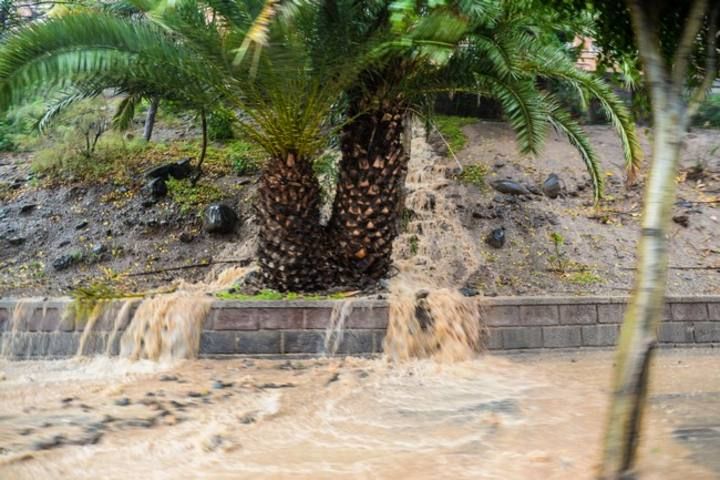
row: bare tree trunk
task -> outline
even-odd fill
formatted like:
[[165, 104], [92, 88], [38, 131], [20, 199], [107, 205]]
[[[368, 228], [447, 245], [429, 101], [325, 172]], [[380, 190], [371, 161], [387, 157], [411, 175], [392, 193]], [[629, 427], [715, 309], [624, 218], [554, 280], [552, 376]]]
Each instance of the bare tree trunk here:
[[668, 257], [666, 236], [669, 229], [673, 202], [676, 188], [676, 173], [684, 129], [676, 111], [657, 113], [654, 132], [653, 163], [646, 191], [641, 234], [638, 249], [638, 271], [633, 295], [622, 328], [617, 353], [613, 384], [613, 393], [604, 448], [601, 479], [617, 479], [632, 469], [638, 444], [652, 353], [656, 345], [657, 331], [662, 318], [667, 272]]
[[157, 112], [159, 106], [160, 98], [158, 97], [153, 97], [147, 112], [144, 128], [144, 132], [143, 135], [146, 142], [149, 142], [152, 136], [153, 131]]
[[[663, 57], [657, 32], [658, 26], [653, 24], [652, 3], [631, 0], [630, 5], [633, 25], [652, 101], [654, 134], [653, 145], [653, 160], [645, 194], [641, 236], [638, 247], [638, 265], [634, 291], [622, 328], [617, 353], [612, 395], [600, 473], [600, 478], [610, 480], [630, 478], [636, 457], [645, 405], [651, 361], [663, 312], [666, 286], [668, 257], [666, 237], [669, 229], [676, 190], [676, 175], [681, 147], [690, 119], [709, 89], [717, 73], [716, 54], [716, 37], [719, 6], [715, 6], [708, 12], [709, 0], [693, 0], [683, 31], [670, 68]], [[705, 77], [686, 101], [683, 96], [687, 89], [688, 66], [690, 57], [708, 13]]]

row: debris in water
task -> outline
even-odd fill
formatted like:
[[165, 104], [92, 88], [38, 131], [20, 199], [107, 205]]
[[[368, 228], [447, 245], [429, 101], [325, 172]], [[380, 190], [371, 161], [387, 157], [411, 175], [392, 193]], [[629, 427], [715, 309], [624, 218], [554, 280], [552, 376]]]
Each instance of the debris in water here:
[[115, 405], [120, 406], [127, 406], [131, 403], [129, 398], [125, 397], [122, 398], [118, 399], [117, 398], [114, 402]]

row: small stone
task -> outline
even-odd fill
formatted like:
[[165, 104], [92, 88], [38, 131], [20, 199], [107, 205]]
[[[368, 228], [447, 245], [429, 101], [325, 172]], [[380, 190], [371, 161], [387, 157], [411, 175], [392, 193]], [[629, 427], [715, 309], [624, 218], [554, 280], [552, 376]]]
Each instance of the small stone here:
[[549, 198], [554, 199], [558, 197], [560, 193], [561, 189], [561, 185], [560, 180], [557, 174], [551, 173], [544, 182], [542, 188], [543, 194]]
[[238, 220], [237, 216], [233, 209], [226, 205], [222, 204], [212, 204], [205, 209], [204, 218], [204, 228], [209, 233], [218, 233], [223, 234], [230, 233], [234, 230]]
[[479, 295], [479, 291], [477, 289], [470, 287], [464, 287], [459, 289], [459, 291], [463, 296], [468, 297], [474, 297]]
[[187, 395], [192, 398], [199, 398], [207, 396], [210, 393], [206, 391], [200, 392], [194, 391], [190, 391]]
[[153, 200], [149, 199], [141, 201], [141, 205], [142, 207], [148, 209], [146, 208], [150, 208], [155, 205], [156, 202]]
[[10, 245], [15, 246], [19, 246], [25, 243], [26, 239], [23, 237], [12, 237], [7, 239], [7, 241]]
[[689, 227], [689, 217], [686, 215], [676, 215], [672, 217], [672, 219], [675, 223], [687, 228]]
[[97, 244], [93, 246], [91, 252], [95, 255], [102, 255], [102, 254], [107, 252], [108, 251], [108, 247], [106, 245], [102, 244]]
[[493, 230], [486, 236], [485, 241], [491, 247], [499, 249], [503, 247], [506, 240], [505, 227], [500, 227]]
[[37, 208], [37, 204], [25, 204], [20, 207], [20, 214], [28, 214], [35, 210]]
[[188, 232], [183, 232], [179, 235], [178, 239], [179, 237], [180, 242], [185, 243], [190, 243], [194, 240], [194, 236]]
[[296, 384], [288, 383], [277, 384], [275, 383], [266, 383], [258, 386], [258, 388], [263, 389], [275, 389], [290, 388], [294, 388]]
[[178, 379], [178, 377], [173, 375], [161, 375], [159, 379], [161, 381], [166, 382], [173, 381], [177, 381]]
[[529, 195], [530, 193], [528, 189], [523, 185], [517, 182], [510, 180], [497, 180], [490, 183], [491, 187], [497, 191], [504, 194], [515, 195]]
[[69, 268], [77, 262], [79, 256], [67, 254], [59, 257], [52, 261], [52, 265], [55, 271], [60, 271], [65, 270]]
[[131, 403], [129, 398], [125, 397], [122, 398], [118, 399], [117, 398], [114, 402], [115, 405], [120, 406], [127, 406]]
[[75, 229], [78, 230], [84, 229], [85, 228], [89, 225], [88, 221], [84, 220], [75, 225]]

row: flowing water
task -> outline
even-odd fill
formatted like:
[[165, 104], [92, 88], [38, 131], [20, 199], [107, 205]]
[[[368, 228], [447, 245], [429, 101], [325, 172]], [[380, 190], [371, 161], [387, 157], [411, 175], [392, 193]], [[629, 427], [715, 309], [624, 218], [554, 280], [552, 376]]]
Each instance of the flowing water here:
[[[225, 270], [215, 281], [192, 285], [178, 282], [172, 292], [121, 305], [113, 314], [107, 354], [120, 334], [120, 356], [77, 357], [69, 360], [11, 362], [0, 358], [0, 478], [17, 479], [199, 479], [437, 479], [593, 479], [607, 401], [612, 357], [606, 352], [505, 357], [478, 356], [484, 336], [481, 307], [455, 290], [478, 268], [475, 248], [442, 192], [445, 184], [443, 169], [423, 141], [416, 141], [408, 175], [407, 205], [414, 212], [395, 247], [398, 273], [390, 282], [390, 321], [384, 345], [386, 356], [380, 359], [328, 358], [309, 360], [196, 360], [201, 328], [214, 297], [207, 294], [228, 287], [246, 272], [241, 269]], [[697, 479], [720, 478], [720, 376], [720, 358], [704, 350], [660, 352], [653, 372], [647, 428], [643, 438], [640, 472], [644, 478]], [[325, 347], [328, 354], [337, 350], [353, 300], [338, 303], [327, 329]], [[13, 315], [13, 336], [19, 336], [29, 308], [21, 301]], [[82, 353], [99, 315], [91, 317], [81, 342]]]
[[[593, 477], [607, 401], [612, 358], [609, 352], [584, 352], [575, 356], [568, 354], [500, 358], [488, 356], [451, 364], [419, 359], [398, 364], [382, 359], [249, 360], [198, 360], [170, 363], [103, 358], [0, 363], [4, 375], [0, 385], [0, 479], [118, 479], [137, 478], [160, 479], [327, 479], [438, 479], [588, 479]], [[655, 365], [650, 392], [650, 407], [640, 455], [641, 479], [707, 479], [720, 477], [720, 376], [720, 358], [709, 350], [660, 351]]]

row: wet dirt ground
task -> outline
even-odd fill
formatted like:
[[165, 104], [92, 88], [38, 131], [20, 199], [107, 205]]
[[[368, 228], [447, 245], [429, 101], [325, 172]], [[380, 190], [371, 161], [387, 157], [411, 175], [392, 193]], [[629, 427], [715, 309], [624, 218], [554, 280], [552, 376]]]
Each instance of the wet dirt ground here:
[[[174, 365], [103, 358], [0, 363], [0, 479], [128, 479], [233, 479], [237, 478], [356, 479], [471, 479], [590, 479], [595, 472], [607, 404], [612, 352], [586, 352], [479, 357], [472, 361], [449, 364], [421, 361], [393, 365], [382, 359], [355, 359], [260, 360], [243, 358], [188, 361]], [[655, 360], [639, 465], [641, 479], [720, 479], [720, 356], [710, 349], [660, 351]]]

